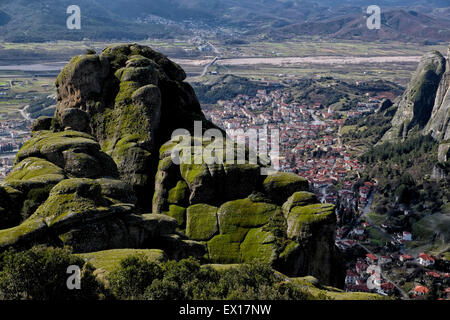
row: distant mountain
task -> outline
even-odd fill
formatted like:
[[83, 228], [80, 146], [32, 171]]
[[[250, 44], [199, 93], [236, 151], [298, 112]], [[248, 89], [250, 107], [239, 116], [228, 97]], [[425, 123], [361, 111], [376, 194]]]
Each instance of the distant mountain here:
[[[398, 0], [377, 2], [385, 13], [382, 30], [375, 32], [366, 29], [364, 13], [372, 1], [360, 0], [345, 0], [338, 2], [327, 0], [154, 0], [80, 0], [76, 2], [82, 13], [82, 30], [67, 30], [66, 25], [66, 8], [74, 2], [67, 0], [42, 1], [24, 0], [0, 0], [0, 40], [18, 42], [60, 40], [58, 39], [79, 40], [86, 38], [97, 40], [125, 39], [138, 40], [150, 37], [159, 38], [169, 38], [197, 34], [197, 30], [210, 31], [214, 29], [226, 36], [242, 32], [248, 37], [261, 35], [282, 38], [300, 35], [319, 35], [347, 39], [360, 38], [370, 41], [375, 39], [390, 40], [408, 40], [421, 39], [446, 41], [450, 38], [449, 23], [449, 4], [447, 0], [426, 0], [408, 1]], [[409, 9], [400, 10], [401, 7]]]
[[385, 40], [414, 41], [420, 40], [425, 41], [450, 41], [450, 21], [439, 17], [434, 17], [411, 10], [392, 10], [382, 13], [381, 29], [377, 30], [371, 30], [367, 28], [367, 18], [363, 13], [357, 14], [352, 14], [337, 18], [333, 18], [321, 21], [293, 24], [268, 32], [270, 37], [283, 38], [289, 38], [293, 36], [323, 36], [342, 39], [354, 39], [366, 41]]
[[10, 1], [0, 0], [0, 39], [13, 42], [36, 42], [58, 40], [81, 40], [87, 38], [92, 40], [131, 39], [139, 40], [148, 38], [149, 36], [162, 38], [185, 34], [182, 30], [173, 26], [166, 26], [158, 24], [146, 24], [145, 27], [128, 19], [123, 15], [115, 13], [109, 10], [108, 6], [97, 1], [81, 0], [76, 2], [81, 9], [81, 30], [69, 30], [66, 26], [66, 21], [69, 16], [66, 12], [67, 7], [74, 3], [69, 0], [58, 0], [54, 1], [46, 0], [41, 1], [21, 0]]

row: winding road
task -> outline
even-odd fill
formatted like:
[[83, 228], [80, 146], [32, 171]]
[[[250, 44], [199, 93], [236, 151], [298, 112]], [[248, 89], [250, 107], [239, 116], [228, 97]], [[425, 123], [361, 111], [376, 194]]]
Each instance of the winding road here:
[[28, 121], [32, 121], [31, 117], [29, 116], [31, 115], [26, 112], [27, 110], [30, 106], [28, 105], [27, 104], [24, 108], [20, 109], [19, 110], [21, 115], [24, 119]]
[[215, 57], [211, 62], [206, 65], [201, 75], [201, 77], [205, 76], [207, 74], [208, 70], [208, 68], [215, 64], [219, 59], [219, 57]]

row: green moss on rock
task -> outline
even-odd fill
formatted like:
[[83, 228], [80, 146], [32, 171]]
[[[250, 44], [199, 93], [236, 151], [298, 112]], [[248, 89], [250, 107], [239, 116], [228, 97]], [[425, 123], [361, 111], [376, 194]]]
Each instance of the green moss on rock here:
[[21, 161], [15, 166], [12, 171], [5, 180], [6, 182], [16, 180], [24, 180], [31, 181], [42, 182], [50, 184], [55, 184], [59, 182], [65, 178], [64, 172], [61, 168], [50, 162], [39, 158], [31, 157]]
[[231, 234], [226, 234], [222, 235], [217, 235], [207, 243], [209, 259], [215, 263], [226, 264], [239, 263], [241, 258], [240, 251], [240, 241], [234, 240]]
[[133, 92], [139, 89], [140, 85], [138, 82], [132, 81], [126, 81], [120, 83], [120, 88], [119, 92], [116, 97], [115, 101], [116, 105], [127, 105], [131, 104], [132, 100], [131, 99]]
[[196, 184], [202, 183], [201, 182], [203, 177], [208, 176], [209, 173], [208, 168], [205, 164], [199, 164], [191, 163], [193, 164], [182, 163], [180, 166], [180, 171], [181, 175], [191, 188]]
[[217, 214], [218, 208], [209, 205], [203, 204], [199, 204], [191, 206], [187, 209], [187, 217], [186, 234], [190, 239], [202, 241], [206, 241], [212, 238], [218, 231], [218, 225]]
[[48, 226], [55, 227], [61, 227], [82, 222], [94, 221], [113, 214], [116, 210], [112, 209], [111, 203], [104, 198], [101, 193], [101, 185], [94, 180], [86, 179], [68, 179], [61, 182], [53, 188], [46, 202], [41, 205], [36, 211], [31, 218], [44, 218]]
[[29, 219], [18, 226], [8, 229], [0, 230], [0, 248], [6, 248], [12, 246], [18, 246], [30, 247], [34, 244], [39, 242], [44, 237], [47, 230], [47, 226], [42, 219]]
[[18, 153], [15, 162], [17, 163], [27, 158], [32, 157], [44, 158], [60, 167], [64, 167], [64, 160], [62, 152], [69, 149], [94, 150], [99, 150], [100, 148], [99, 144], [95, 141], [93, 137], [87, 134], [75, 131], [52, 132], [48, 131], [41, 131], [25, 143]]
[[112, 272], [116, 270], [120, 267], [120, 261], [130, 256], [139, 255], [145, 257], [149, 261], [158, 263], [167, 261], [167, 256], [162, 250], [156, 249], [117, 249], [113, 250], [109, 250], [89, 253], [77, 254], [87, 262], [92, 264], [96, 269], [103, 269], [108, 272]]
[[330, 204], [316, 204], [307, 206], [299, 207], [294, 207], [290, 212], [287, 219], [288, 228], [287, 233], [289, 238], [294, 239], [301, 239], [314, 225], [321, 224], [328, 221], [333, 221], [334, 215], [335, 206]]
[[276, 259], [276, 248], [274, 243], [275, 241], [273, 234], [269, 232], [264, 231], [263, 228], [258, 228], [254, 229], [251, 229], [240, 246], [240, 262], [251, 262], [255, 260], [270, 264]]
[[274, 236], [271, 232], [263, 229], [269, 222], [271, 217], [276, 214], [279, 209], [276, 205], [265, 203], [255, 203], [248, 199], [229, 201], [221, 206], [218, 211], [219, 230], [220, 234], [208, 241], [208, 250], [210, 259], [215, 263], [239, 263], [243, 261], [248, 261], [260, 255], [263, 260], [268, 261], [272, 261], [273, 250], [276, 249]]
[[218, 211], [219, 229], [221, 234], [233, 233], [237, 231], [241, 228], [246, 229], [261, 227], [267, 224], [270, 218], [277, 211], [277, 206], [269, 203], [255, 203], [248, 199], [242, 199], [228, 202], [222, 205]]
[[284, 216], [287, 217], [287, 216], [293, 207], [300, 206], [305, 206], [319, 203], [319, 202], [316, 195], [312, 193], [303, 191], [301, 192], [297, 192], [295, 193], [283, 204], [282, 209]]
[[279, 205], [283, 204], [293, 193], [301, 191], [309, 191], [309, 186], [308, 181], [304, 178], [292, 173], [277, 173], [267, 177], [262, 184], [267, 195], [272, 199]]
[[175, 205], [170, 205], [169, 207], [169, 211], [163, 213], [177, 220], [178, 224], [181, 229], [184, 229], [186, 225], [186, 208]]
[[188, 204], [189, 197], [190, 193], [188, 186], [184, 181], [179, 181], [175, 187], [170, 190], [169, 189], [168, 199], [169, 204], [184, 205]]

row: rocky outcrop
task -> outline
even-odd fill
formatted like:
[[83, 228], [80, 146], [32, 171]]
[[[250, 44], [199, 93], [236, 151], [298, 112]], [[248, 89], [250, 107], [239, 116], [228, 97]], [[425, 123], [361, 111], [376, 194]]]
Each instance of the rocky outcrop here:
[[[276, 173], [269, 176], [261, 175], [262, 164], [250, 162], [251, 150], [237, 148], [224, 137], [204, 140], [194, 135], [194, 122], [199, 121], [203, 130], [214, 129], [217, 137], [224, 133], [205, 119], [192, 88], [184, 81], [185, 75], [182, 69], [162, 55], [148, 48], [137, 45], [123, 45], [105, 49], [100, 55], [90, 54], [73, 58], [57, 78], [58, 103], [54, 119], [42, 118], [34, 122], [32, 138], [18, 152], [13, 171], [5, 180], [0, 190], [0, 251], [12, 247], [22, 249], [38, 244], [73, 247], [75, 252], [96, 259], [114, 260], [114, 255], [135, 250], [158, 250], [157, 259], [179, 259], [192, 255], [208, 263], [240, 263], [263, 260], [289, 276], [313, 275], [328, 284], [341, 285], [343, 278], [339, 255], [334, 246], [335, 215], [334, 206], [322, 204], [309, 191], [308, 181], [294, 174]], [[183, 134], [172, 136], [173, 130], [184, 128]], [[231, 156], [243, 156], [239, 165]], [[223, 146], [232, 146], [224, 152]]]
[[[56, 118], [65, 129], [73, 129], [74, 123], [78, 125], [77, 131], [89, 131], [96, 139], [104, 152], [111, 156], [117, 165], [120, 178], [133, 186], [137, 196], [139, 205], [145, 210], [151, 210], [151, 196], [154, 189], [155, 166], [158, 160], [158, 151], [161, 144], [167, 141], [174, 130], [184, 128], [193, 131], [194, 120], [201, 121], [205, 129], [215, 127], [212, 123], [208, 122], [201, 111], [200, 105], [191, 86], [183, 81], [186, 77], [185, 73], [179, 66], [151, 48], [136, 45], [123, 45], [106, 48], [100, 55], [90, 54], [73, 58], [57, 78], [57, 97]], [[83, 113], [75, 110], [85, 111], [89, 115], [90, 123], [85, 125]]]
[[442, 54], [436, 51], [433, 51], [423, 56], [416, 71], [411, 80], [405, 92], [397, 103], [397, 111], [392, 121], [392, 127], [384, 136], [381, 141], [401, 141], [407, 138], [409, 134], [421, 132], [427, 127], [429, 127], [429, 122], [434, 109], [437, 92], [446, 69], [446, 61]]
[[436, 94], [436, 98], [433, 109], [430, 121], [429, 122], [425, 129], [425, 133], [431, 133], [436, 140], [441, 141], [450, 140], [450, 128], [449, 124], [450, 120], [450, 47], [449, 47], [447, 56], [447, 60], [445, 69], [446, 71], [443, 75]]

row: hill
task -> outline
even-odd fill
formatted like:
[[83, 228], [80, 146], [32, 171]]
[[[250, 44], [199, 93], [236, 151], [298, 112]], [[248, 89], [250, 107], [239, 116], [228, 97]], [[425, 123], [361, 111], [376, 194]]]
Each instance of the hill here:
[[288, 39], [294, 36], [322, 36], [339, 39], [348, 39], [368, 41], [383, 40], [410, 41], [421, 41], [429, 43], [443, 41], [450, 42], [450, 20], [439, 17], [432, 17], [413, 10], [392, 10], [382, 13], [381, 30], [371, 30], [367, 28], [366, 22], [367, 18], [362, 13], [345, 15], [341, 17], [326, 19], [322, 21], [314, 21], [303, 23], [292, 24], [278, 29], [268, 31], [268, 35], [272, 38]]
[[214, 104], [221, 100], [230, 100], [241, 94], [251, 96], [255, 96], [258, 90], [275, 90], [282, 87], [290, 92], [294, 102], [305, 104], [311, 104], [320, 103], [327, 107], [329, 106], [337, 110], [347, 110], [355, 106], [364, 94], [381, 94], [387, 92], [393, 93], [396, 97], [403, 92], [403, 88], [391, 82], [382, 80], [363, 82], [365, 83], [351, 84], [344, 81], [335, 79], [331, 77], [324, 77], [320, 79], [298, 79], [288, 84], [272, 85], [268, 85], [264, 82], [253, 81], [247, 78], [230, 75], [212, 77], [206, 82], [192, 83], [200, 102], [204, 104]]
[[[396, 8], [396, 11], [387, 11], [384, 16], [384, 23], [381, 31], [370, 33], [364, 29], [365, 23], [363, 12], [372, 3], [363, 0], [341, 1], [338, 6], [334, 1], [266, 0], [169, 0], [129, 0], [98, 1], [80, 0], [77, 4], [82, 10], [82, 30], [66, 30], [66, 8], [73, 3], [67, 0], [49, 1], [39, 1], [25, 0], [11, 1], [1, 0], [0, 5], [0, 36], [3, 41], [30, 42], [61, 40], [81, 40], [87, 38], [93, 40], [139, 40], [149, 38], [169, 38], [195, 35], [199, 33], [206, 36], [217, 35], [221, 38], [233, 38], [240, 35], [259, 38], [268, 36], [279, 39], [295, 36], [323, 35], [345, 39], [359, 38], [369, 41], [376, 39], [385, 40], [395, 39], [403, 41], [416, 40], [445, 41], [449, 38], [447, 13], [448, 7], [447, 1], [379, 1], [378, 5], [388, 9]], [[428, 8], [427, 13], [420, 13], [422, 7]], [[406, 10], [397, 10], [401, 6], [409, 8]]]
[[67, 7], [74, 3], [64, 0], [52, 1], [32, 1], [28, 0], [8, 1], [2, 0], [0, 4], [0, 32], [2, 41], [15, 42], [39, 42], [59, 40], [68, 40], [79, 41], [84, 39], [99, 40], [114, 40], [132, 39], [141, 40], [149, 37], [166, 38], [176, 34], [181, 36], [185, 33], [180, 29], [173, 26], [166, 26], [158, 24], [146, 24], [145, 28], [141, 25], [109, 10], [109, 6], [101, 4], [96, 1], [82, 0], [76, 3], [81, 9], [81, 30], [68, 30], [66, 26], [66, 20], [69, 16], [66, 12]]
[[250, 80], [246, 78], [232, 75], [221, 76], [213, 77], [205, 82], [201, 82], [193, 83], [193, 87], [199, 97], [199, 101], [203, 104], [214, 104], [221, 100], [229, 100], [234, 98], [240, 94], [252, 96], [256, 95], [258, 90], [269, 90], [277, 88], [281, 86], [275, 86], [273, 85], [269, 86], [263, 83]]

